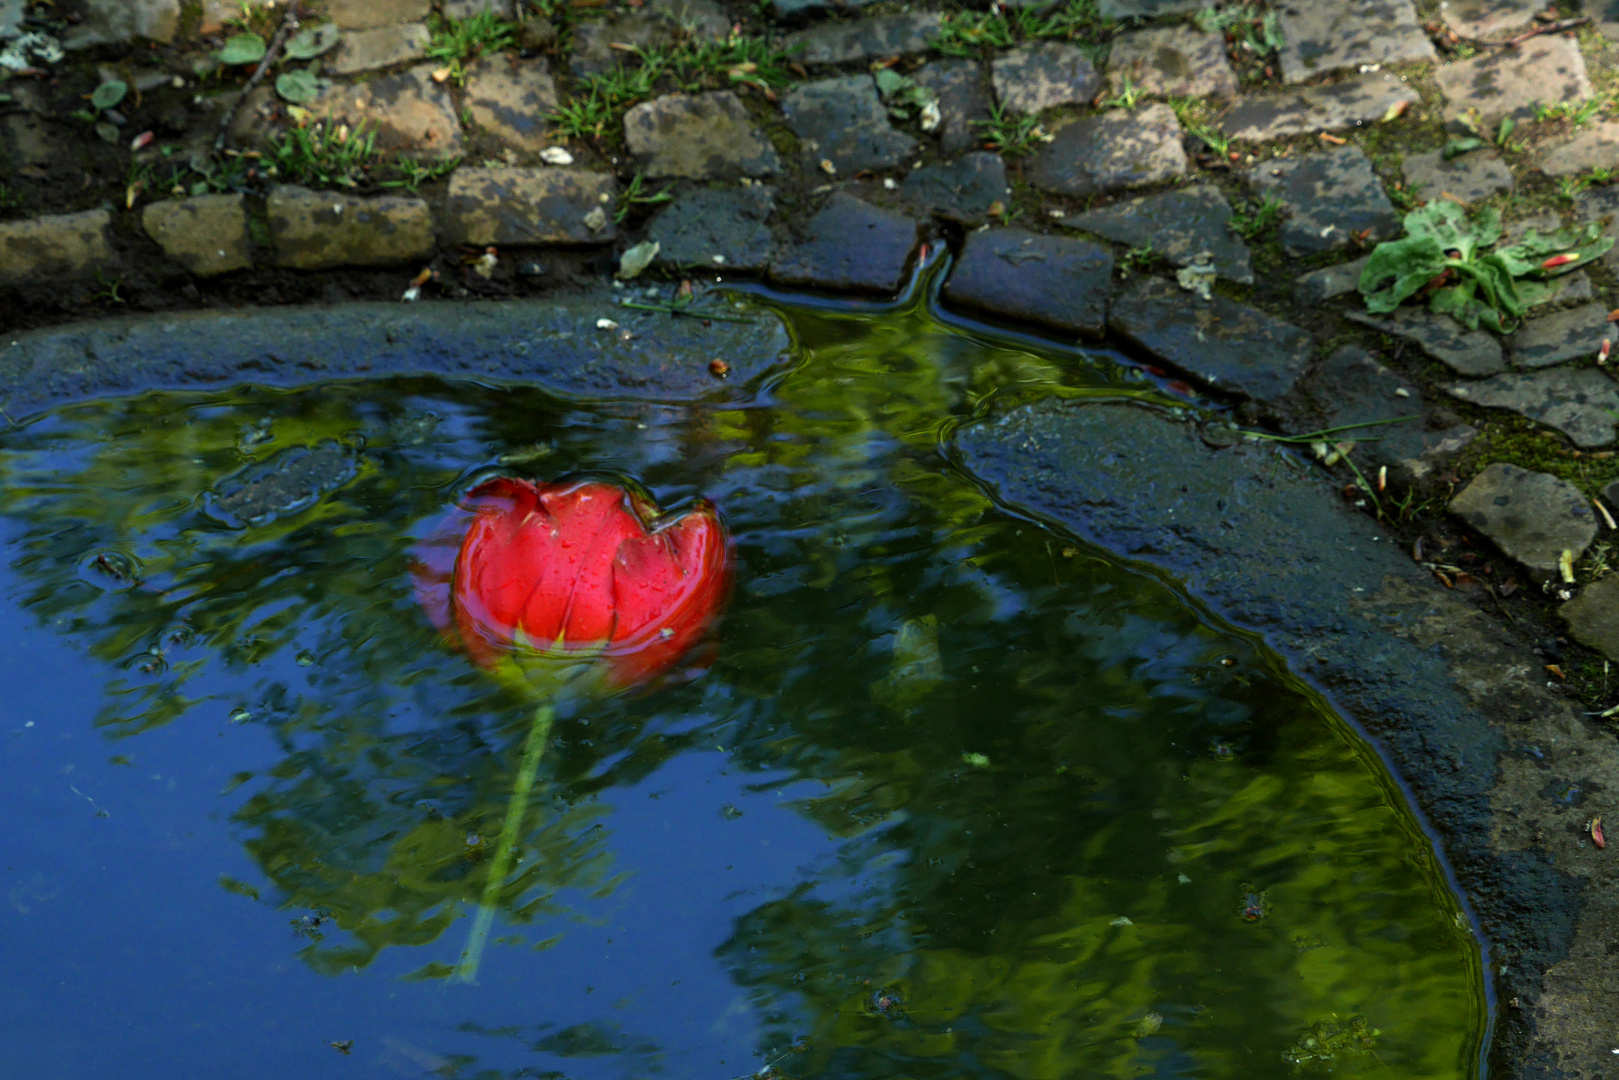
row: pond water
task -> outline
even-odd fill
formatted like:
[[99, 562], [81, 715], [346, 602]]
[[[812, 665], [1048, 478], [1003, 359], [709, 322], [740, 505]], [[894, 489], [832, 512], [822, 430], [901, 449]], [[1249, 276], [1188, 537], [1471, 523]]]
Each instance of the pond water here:
[[[920, 300], [876, 313], [811, 305], [789, 308], [802, 363], [749, 404], [679, 407], [560, 400], [532, 390], [414, 380], [140, 396], [64, 408], [0, 435], [0, 804], [7, 933], [0, 940], [0, 1074], [86, 1080], [574, 1077], [1013, 1078], [1180, 1076], [1251, 1079], [1321, 1073], [1397, 1078], [1475, 1077], [1487, 1019], [1478, 945], [1430, 842], [1372, 749], [1261, 646], [1212, 619], [1157, 576], [995, 506], [938, 451], [942, 433], [992, 392], [1157, 397], [1153, 384], [1125, 366], [940, 322]], [[496, 472], [547, 479], [583, 470], [634, 476], [668, 507], [702, 494], [717, 501], [736, 538], [736, 586], [708, 668], [668, 684], [563, 714], [541, 765], [513, 879], [474, 984], [454, 978], [520, 758], [531, 707], [444, 642], [418, 607], [409, 580], [413, 548], [467, 487]]]

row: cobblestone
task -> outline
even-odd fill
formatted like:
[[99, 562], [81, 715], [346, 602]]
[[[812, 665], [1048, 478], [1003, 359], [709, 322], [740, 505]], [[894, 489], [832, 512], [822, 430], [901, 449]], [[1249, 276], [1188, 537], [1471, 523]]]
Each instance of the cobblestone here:
[[1101, 86], [1101, 79], [1088, 57], [1076, 46], [1064, 43], [1048, 42], [1014, 49], [997, 57], [992, 65], [995, 94], [1002, 107], [1015, 113], [1034, 114], [1056, 106], [1088, 103]]
[[325, 70], [334, 75], [349, 75], [398, 65], [422, 58], [431, 38], [425, 24], [417, 23], [378, 27], [344, 32], [338, 47], [329, 56]]
[[465, 88], [464, 107], [471, 123], [518, 150], [535, 151], [545, 148], [551, 141], [546, 116], [556, 109], [558, 100], [554, 82], [543, 60], [513, 61], [504, 57], [482, 58], [472, 66]]
[[611, 174], [566, 168], [519, 168], [461, 167], [451, 176], [445, 211], [445, 234], [449, 243], [477, 245], [600, 244], [612, 242], [617, 237], [613, 211], [619, 184]]
[[1360, 70], [1362, 66], [1433, 60], [1436, 53], [1426, 34], [1421, 29], [1411, 0], [1284, 0], [1276, 6], [1285, 43], [1279, 53], [1284, 80], [1289, 83], [1303, 82], [1327, 74]]
[[1434, 77], [1446, 102], [1446, 118], [1457, 118], [1475, 108], [1487, 123], [1508, 115], [1522, 121], [1534, 117], [1538, 105], [1585, 100], [1594, 92], [1576, 41], [1552, 35], [1544, 35], [1529, 39], [1516, 49], [1491, 50], [1471, 59], [1453, 62], [1437, 69]]
[[804, 168], [811, 170], [824, 169], [820, 162], [828, 162], [836, 176], [891, 168], [912, 157], [918, 144], [915, 139], [893, 128], [870, 75], [853, 75], [804, 84], [782, 99], [782, 112], [787, 124], [802, 141], [805, 154]]
[[1276, 197], [1287, 212], [1281, 227], [1282, 244], [1292, 254], [1310, 254], [1345, 246], [1356, 236], [1380, 241], [1400, 234], [1400, 222], [1364, 152], [1357, 146], [1345, 146], [1265, 163], [1251, 171], [1250, 180], [1257, 193]]
[[673, 94], [633, 107], [624, 118], [626, 144], [648, 176], [696, 179], [743, 176], [771, 176], [781, 169], [775, 150], [758, 129], [735, 94], [726, 90], [699, 94]]
[[1160, 97], [1205, 96], [1223, 99], [1233, 97], [1237, 91], [1237, 80], [1226, 55], [1224, 38], [1220, 35], [1201, 32], [1189, 25], [1148, 28], [1121, 35], [1114, 39], [1108, 62], [1108, 78], [1111, 90], [1116, 94], [1122, 91], [1126, 79], [1143, 94]]
[[1187, 173], [1188, 161], [1182, 143], [1180, 126], [1170, 106], [1158, 104], [1132, 111], [1116, 110], [1075, 121], [1057, 130], [1052, 141], [1041, 150], [1028, 170], [1029, 181], [1038, 187], [1068, 195], [1083, 195], [1140, 187], [1177, 178]]
[[143, 229], [164, 251], [165, 255], [199, 277], [209, 277], [251, 267], [252, 249], [244, 196], [236, 195], [210, 195], [151, 203], [142, 212]]
[[959, 261], [945, 285], [944, 296], [951, 304], [991, 315], [1018, 320], [1090, 338], [1101, 338], [1106, 326], [1107, 304], [1114, 261], [1107, 248], [1080, 240], [1040, 235], [1017, 229], [987, 229], [973, 232], [968, 238]]
[[1420, 99], [1418, 93], [1399, 79], [1386, 73], [1370, 73], [1328, 84], [1292, 91], [1258, 95], [1239, 101], [1220, 121], [1222, 129], [1234, 140], [1264, 141], [1293, 135], [1343, 130], [1378, 121], [1396, 107], [1415, 105]]
[[805, 64], [826, 65], [915, 53], [925, 51], [939, 33], [940, 15], [920, 12], [880, 17], [847, 23], [829, 23], [789, 35], [783, 43], [785, 49]]
[[899, 289], [917, 243], [917, 222], [908, 216], [883, 210], [842, 192], [834, 192], [820, 210], [801, 226], [798, 242], [785, 248], [768, 269], [771, 280], [784, 285], [804, 285], [836, 291], [892, 294]]
[[116, 258], [110, 237], [111, 214], [104, 210], [92, 210], [71, 214], [46, 216], [18, 221], [0, 222], [0, 285], [20, 285], [62, 279], [83, 279], [113, 264]]
[[434, 221], [427, 203], [420, 198], [397, 196], [359, 197], [284, 185], [272, 190], [266, 202], [270, 236], [278, 266], [307, 270], [346, 266], [386, 266], [427, 258], [436, 248]]

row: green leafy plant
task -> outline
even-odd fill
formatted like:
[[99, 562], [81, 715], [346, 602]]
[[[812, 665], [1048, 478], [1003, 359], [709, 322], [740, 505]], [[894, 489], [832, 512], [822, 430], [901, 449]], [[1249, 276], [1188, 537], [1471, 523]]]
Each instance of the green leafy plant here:
[[1223, 156], [1228, 156], [1230, 152], [1230, 139], [1215, 127], [1200, 117], [1199, 112], [1204, 103], [1200, 99], [1193, 97], [1173, 97], [1168, 100], [1183, 129], [1204, 143], [1210, 151]]
[[889, 110], [901, 119], [907, 119], [915, 112], [923, 110], [937, 103], [938, 97], [933, 91], [916, 83], [914, 79], [899, 73], [890, 68], [883, 68], [874, 73], [878, 90]]
[[91, 108], [77, 110], [72, 114], [75, 118], [94, 125], [98, 136], [108, 142], [117, 142], [120, 137], [117, 126], [102, 118], [102, 114], [120, 104], [127, 94], [128, 86], [123, 80], [112, 79], [100, 83], [88, 97]]
[[257, 33], [235, 34], [227, 40], [223, 48], [215, 55], [220, 64], [230, 66], [256, 63], [263, 58], [267, 50], [266, 40]]
[[1129, 273], [1145, 270], [1158, 261], [1159, 256], [1150, 245], [1131, 248], [1126, 251], [1119, 261], [1119, 269], [1126, 277]]
[[1275, 196], [1267, 196], [1257, 205], [1250, 210], [1235, 209], [1228, 221], [1228, 227], [1247, 240], [1251, 241], [1278, 223], [1282, 216], [1282, 205]]
[[1482, 324], [1501, 334], [1514, 328], [1530, 307], [1549, 298], [1553, 291], [1546, 279], [1578, 268], [1607, 252], [1615, 243], [1594, 223], [1545, 235], [1531, 229], [1516, 243], [1496, 249], [1502, 231], [1499, 212], [1487, 207], [1471, 219], [1458, 204], [1440, 199], [1405, 216], [1405, 237], [1377, 245], [1363, 273], [1359, 286], [1371, 313], [1389, 313], [1409, 298], [1426, 295], [1432, 312], [1449, 314], [1471, 329]]
[[972, 125], [982, 130], [987, 145], [1004, 156], [1017, 156], [1030, 153], [1041, 143], [1052, 141], [1053, 136], [1049, 135], [1040, 127], [1037, 116], [1011, 115], [999, 105], [991, 105], [989, 119], [971, 121]]
[[1276, 11], [1263, 11], [1257, 3], [1247, 2], [1219, 8], [1210, 7], [1199, 11], [1193, 19], [1197, 27], [1206, 33], [1218, 33], [1224, 35], [1240, 49], [1261, 57], [1279, 50], [1284, 41]]
[[963, 57], [975, 56], [985, 48], [1002, 48], [1012, 45], [1015, 39], [1010, 21], [1004, 14], [963, 11], [945, 14], [933, 46], [946, 56]]

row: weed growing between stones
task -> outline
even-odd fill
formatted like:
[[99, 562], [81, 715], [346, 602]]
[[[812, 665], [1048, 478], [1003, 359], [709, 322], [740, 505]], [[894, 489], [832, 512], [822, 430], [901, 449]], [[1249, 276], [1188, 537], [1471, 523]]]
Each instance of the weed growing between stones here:
[[987, 49], [1003, 48], [1022, 41], [1069, 40], [1079, 45], [1094, 63], [1100, 64], [1106, 60], [1114, 23], [1099, 15], [1095, 0], [1071, 0], [1066, 5], [1046, 15], [1026, 8], [986, 13], [967, 11], [946, 13], [933, 47], [947, 56], [972, 57], [980, 55]]
[[638, 171], [619, 195], [614, 215], [615, 223], [622, 224], [636, 208], [665, 203], [672, 200], [673, 194], [668, 185], [658, 192], [651, 192], [646, 189], [644, 175]]
[[1252, 241], [1278, 224], [1282, 216], [1282, 205], [1277, 197], [1266, 195], [1264, 199], [1250, 209], [1246, 208], [1234, 208], [1228, 226], [1245, 240]]
[[306, 185], [355, 187], [365, 180], [376, 159], [375, 132], [365, 133], [362, 125], [352, 131], [344, 123], [329, 131], [330, 120], [290, 128], [280, 140], [273, 142], [270, 158], [272, 171], [279, 178]]
[[465, 63], [481, 55], [498, 52], [516, 44], [516, 28], [491, 11], [484, 11], [468, 19], [460, 20], [434, 15], [430, 24], [432, 36], [426, 55], [429, 59], [446, 64], [449, 70], [449, 77], [459, 86], [465, 83]]
[[433, 181], [448, 175], [462, 162], [461, 155], [445, 155], [436, 161], [428, 162], [401, 156], [395, 163], [395, 167], [400, 173], [399, 178], [380, 182], [380, 186], [387, 188], [403, 188], [415, 195], [420, 184]]
[[986, 146], [1008, 157], [1022, 156], [1032, 153], [1040, 144], [1052, 141], [1053, 137], [1045, 132], [1035, 116], [1013, 115], [998, 104], [989, 105], [989, 119], [970, 121], [983, 132]]

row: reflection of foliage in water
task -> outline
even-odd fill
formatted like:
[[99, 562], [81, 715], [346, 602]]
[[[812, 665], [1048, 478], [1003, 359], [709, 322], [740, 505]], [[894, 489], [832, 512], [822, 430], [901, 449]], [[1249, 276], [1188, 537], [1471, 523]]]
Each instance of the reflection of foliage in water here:
[[[365, 967], [385, 946], [430, 944], [478, 893], [525, 729], [522, 705], [441, 645], [415, 609], [405, 574], [410, 544], [474, 471], [514, 451], [541, 477], [581, 467], [621, 469], [647, 482], [665, 503], [702, 491], [731, 513], [743, 566], [717, 666], [698, 683], [602, 704], [561, 724], [505, 913], [514, 923], [583, 916], [611, 886], [610, 796], [695, 745], [722, 745], [747, 770], [827, 785], [793, 809], [842, 841], [837, 855], [740, 919], [718, 956], [751, 997], [772, 1052], [809, 1037], [785, 1073], [853, 1077], [1136, 1075], [1141, 1069], [1263, 1074], [1329, 1014], [1373, 1016], [1380, 1056], [1411, 1075], [1466, 1075], [1480, 1020], [1470, 947], [1421, 837], [1361, 745], [1329, 725], [1246, 644], [1205, 627], [1159, 583], [1000, 513], [931, 452], [939, 424], [994, 385], [1074, 382], [1117, 394], [1130, 388], [1017, 351], [984, 349], [911, 316], [806, 318], [812, 361], [777, 388], [775, 408], [569, 408], [539, 395], [415, 385], [205, 398], [153, 397], [77, 410], [8, 441], [4, 512], [25, 525], [17, 568], [36, 584], [25, 605], [121, 671], [103, 725], [117, 737], [237, 704], [273, 734], [281, 760], [243, 785], [235, 811], [248, 848], [289, 908], [325, 908], [341, 931], [303, 949], [318, 971]], [[247, 454], [364, 436], [359, 476], [317, 507], [239, 534], [207, 522], [195, 499], [240, 466], [243, 416], [267, 418], [273, 438]], [[604, 1028], [549, 1032], [492, 1030], [550, 1057], [654, 1050]], [[139, 563], [139, 584], [117, 589], [93, 566], [70, 578], [61, 566], [118, 551]], [[254, 685], [250, 700], [199, 701], [210, 664]], [[1264, 889], [1271, 911], [1247, 924], [1237, 911], [1249, 888]], [[142, 672], [157, 647], [168, 670]], [[103, 441], [77, 441], [88, 422]]]

